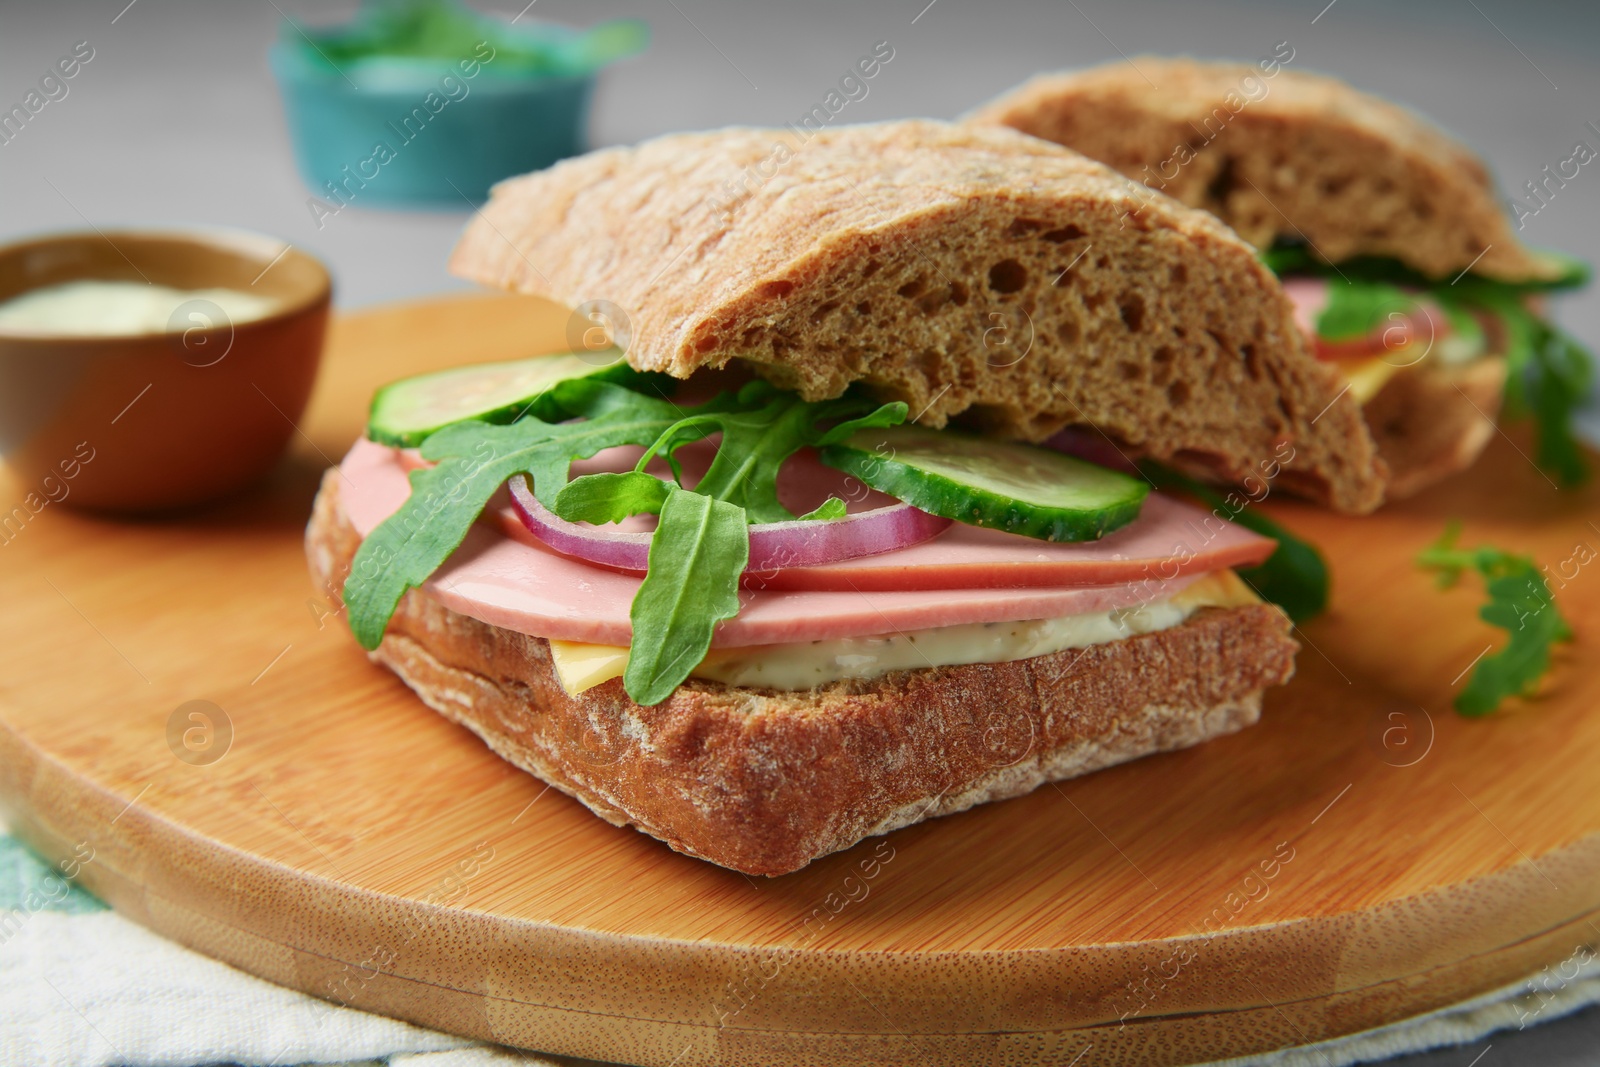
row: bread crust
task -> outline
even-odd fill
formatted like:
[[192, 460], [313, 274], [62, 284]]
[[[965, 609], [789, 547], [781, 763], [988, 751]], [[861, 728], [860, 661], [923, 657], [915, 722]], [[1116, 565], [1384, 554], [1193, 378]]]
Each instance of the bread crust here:
[[[910, 121], [826, 129], [803, 142], [789, 131], [739, 129], [665, 137], [631, 148], [599, 151], [499, 185], [452, 255], [452, 270], [486, 285], [548, 295], [574, 306], [602, 299], [627, 316], [630, 363], [682, 377], [736, 358], [809, 399], [833, 396], [857, 381], [882, 398], [904, 400], [917, 420], [936, 427], [957, 416], [995, 434], [1042, 441], [1067, 425], [1093, 426], [1130, 456], [1150, 456], [1204, 478], [1240, 483], [1293, 449], [1281, 486], [1346, 511], [1369, 511], [1381, 502], [1385, 471], [1356, 408], [1331, 372], [1309, 356], [1286, 297], [1248, 245], [1215, 219], [1137, 186], [1100, 163], [1014, 131]], [[579, 317], [571, 332], [577, 344], [591, 322]]]
[[1374, 437], [1391, 470], [1387, 499], [1396, 500], [1409, 497], [1450, 475], [1467, 469], [1474, 463], [1495, 432], [1504, 393], [1508, 362], [1501, 356], [1487, 356], [1461, 366], [1446, 365], [1436, 361], [1395, 374], [1362, 408]]
[[[413, 590], [403, 599], [373, 659], [395, 671], [429, 706], [475, 732], [500, 756], [567, 793], [616, 826], [631, 825], [681, 851], [748, 874], [781, 875], [869, 836], [1152, 753], [1189, 746], [1256, 722], [1263, 689], [1289, 680], [1296, 648], [1286, 616], [1269, 605], [1203, 610], [1175, 629], [1023, 661], [898, 672], [870, 682], [842, 683], [796, 694], [691, 680], [659, 706], [639, 707], [614, 679], [572, 698], [556, 680], [546, 640], [486, 625]], [[337, 471], [325, 477], [305, 536], [311, 572], [324, 589], [339, 589], [361, 539], [340, 508]]]
[[1492, 278], [1515, 281], [1554, 278], [1560, 269], [1518, 242], [1485, 164], [1474, 154], [1418, 115], [1331, 77], [1282, 68], [1270, 79], [1255, 65], [1141, 55], [1133, 60], [1074, 72], [1039, 76], [971, 113], [968, 123], [1009, 127], [1076, 149], [1193, 207], [1210, 211], [1260, 248], [1280, 237], [1305, 238], [1316, 252], [1335, 263], [1359, 255], [1391, 256], [1432, 277], [1447, 277], [1467, 268]]

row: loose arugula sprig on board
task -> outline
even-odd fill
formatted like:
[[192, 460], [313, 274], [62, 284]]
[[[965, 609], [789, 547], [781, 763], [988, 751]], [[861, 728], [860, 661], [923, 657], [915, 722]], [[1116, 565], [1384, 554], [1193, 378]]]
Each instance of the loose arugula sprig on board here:
[[1280, 606], [1296, 624], [1304, 623], [1326, 609], [1330, 589], [1329, 573], [1324, 559], [1316, 548], [1258, 511], [1250, 510], [1247, 502], [1234, 507], [1215, 489], [1153, 462], [1146, 461], [1139, 464], [1139, 469], [1156, 488], [1181, 490], [1200, 500], [1218, 516], [1277, 541], [1278, 547], [1266, 561], [1254, 567], [1238, 569], [1238, 573], [1265, 599]]
[[1333, 266], [1318, 259], [1303, 245], [1279, 245], [1262, 254], [1263, 261], [1277, 274], [1313, 274], [1338, 279], [1329, 289], [1329, 302], [1318, 322], [1319, 333], [1330, 341], [1359, 337], [1382, 325], [1390, 314], [1417, 302], [1399, 287], [1417, 290], [1440, 305], [1456, 330], [1469, 338], [1482, 334], [1475, 313], [1489, 312], [1503, 323], [1507, 337], [1506, 411], [1511, 418], [1533, 418], [1537, 429], [1537, 462], [1566, 487], [1584, 482], [1590, 472], [1573, 429], [1573, 414], [1587, 397], [1594, 378], [1594, 356], [1577, 341], [1527, 308], [1529, 295], [1578, 287], [1589, 280], [1589, 268], [1579, 261], [1560, 257], [1564, 272], [1550, 281], [1510, 283], [1468, 274], [1452, 280], [1431, 279], [1393, 260], [1362, 256]]
[[1468, 550], [1455, 547], [1461, 533], [1460, 523], [1452, 523], [1440, 539], [1417, 556], [1419, 566], [1438, 570], [1440, 588], [1454, 584], [1465, 570], [1474, 570], [1484, 577], [1490, 601], [1479, 611], [1481, 619], [1508, 632], [1510, 640], [1503, 649], [1478, 661], [1465, 688], [1453, 703], [1457, 711], [1466, 717], [1491, 714], [1507, 697], [1531, 694], [1549, 668], [1552, 644], [1572, 640], [1572, 631], [1557, 607], [1544, 576], [1531, 558], [1488, 546]]
[[[652, 539], [647, 573], [629, 613], [634, 636], [623, 684], [630, 697], [644, 706], [664, 700], [704, 657], [717, 624], [738, 612], [738, 582], [748, 560], [748, 523], [794, 519], [777, 498], [776, 477], [784, 462], [802, 448], [830, 445], [858, 430], [903, 423], [908, 410], [903, 402], [878, 406], [856, 395], [812, 404], [761, 381], [688, 409], [618, 384], [588, 378], [563, 381], [552, 388], [546, 411], [561, 423], [528, 416], [504, 426], [469, 420], [436, 431], [421, 444], [421, 456], [437, 465], [412, 472], [408, 500], [362, 542], [343, 589], [351, 628], [363, 648], [376, 649], [403, 594], [423, 583], [459, 546], [496, 491], [513, 476], [528, 475], [538, 500], [569, 521], [614, 522], [642, 512], [661, 516]], [[571, 462], [623, 444], [647, 448], [633, 473], [584, 475], [569, 482]], [[685, 488], [676, 453], [684, 444], [721, 434], [713, 463], [695, 486]], [[671, 466], [673, 481], [656, 478], [644, 469], [658, 455]], [[843, 501], [829, 501], [806, 518], [838, 518]]]

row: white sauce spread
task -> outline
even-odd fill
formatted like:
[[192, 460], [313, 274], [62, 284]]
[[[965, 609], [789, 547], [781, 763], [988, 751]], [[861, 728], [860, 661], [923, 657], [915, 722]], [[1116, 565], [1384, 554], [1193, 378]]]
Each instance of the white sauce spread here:
[[892, 671], [965, 664], [1010, 662], [1115, 641], [1168, 629], [1185, 621], [1199, 605], [1168, 601], [1050, 619], [1015, 622], [962, 624], [893, 634], [781, 645], [755, 646], [714, 651], [693, 671], [694, 676], [719, 681], [732, 686], [801, 690], [836, 681], [872, 679]]
[[[265, 317], [279, 302], [269, 297], [223, 288], [184, 290], [132, 281], [101, 281], [85, 280], [44, 287], [0, 303], [0, 329], [57, 336], [120, 336], [176, 332], [196, 327], [213, 327]], [[181, 305], [196, 300], [207, 302], [215, 307], [195, 306], [174, 319]]]
[[[960, 624], [857, 637], [713, 649], [692, 673], [694, 677], [723, 682], [728, 685], [781, 690], [804, 690], [842, 680], [870, 680], [892, 671], [978, 663], [1008, 662], [1118, 641], [1179, 626], [1204, 607], [1233, 607], [1260, 602], [1251, 589], [1231, 570], [1219, 570], [1165, 598], [1134, 605], [1029, 621]], [[550, 640], [549, 647], [558, 679], [569, 694], [575, 695], [625, 673], [628, 648]]]

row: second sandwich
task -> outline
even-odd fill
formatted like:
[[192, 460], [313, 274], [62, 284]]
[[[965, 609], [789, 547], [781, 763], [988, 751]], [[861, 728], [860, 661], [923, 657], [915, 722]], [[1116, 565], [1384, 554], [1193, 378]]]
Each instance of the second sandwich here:
[[1261, 249], [1296, 303], [1301, 324], [1320, 359], [1339, 370], [1391, 469], [1388, 498], [1404, 497], [1471, 465], [1493, 434], [1503, 397], [1509, 415], [1533, 415], [1539, 430], [1537, 460], [1560, 482], [1581, 481], [1585, 464], [1571, 427], [1572, 411], [1587, 395], [1592, 375], [1590, 354], [1544, 318], [1541, 293], [1583, 284], [1589, 272], [1581, 263], [1523, 247], [1506, 217], [1488, 170], [1473, 153], [1416, 115], [1335, 79], [1286, 69], [1293, 48], [1253, 65], [1148, 57], [1075, 72], [1040, 76], [978, 110], [969, 122], [1014, 128], [1098, 158], [1160, 193], [1216, 215]]

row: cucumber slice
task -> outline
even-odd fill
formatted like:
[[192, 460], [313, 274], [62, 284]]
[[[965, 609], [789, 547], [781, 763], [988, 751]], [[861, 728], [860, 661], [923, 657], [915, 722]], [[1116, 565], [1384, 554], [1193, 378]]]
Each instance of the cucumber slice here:
[[1093, 540], [1134, 520], [1150, 488], [1145, 481], [1043, 448], [949, 431], [937, 431], [911, 426], [861, 430], [844, 442], [821, 450], [822, 462], [852, 475], [868, 485], [923, 510], [961, 522], [1045, 540], [1067, 542]]
[[602, 359], [603, 353], [560, 353], [518, 360], [453, 368], [400, 380], [381, 388], [374, 397], [369, 413], [368, 436], [376, 442], [397, 447], [414, 447], [443, 426], [470, 419], [499, 424], [508, 423], [527, 414], [546, 419], [558, 419], [564, 416], [541, 397], [559, 381], [584, 377], [602, 377], [608, 380], [626, 380], [638, 375], [616, 351], [612, 359]]

